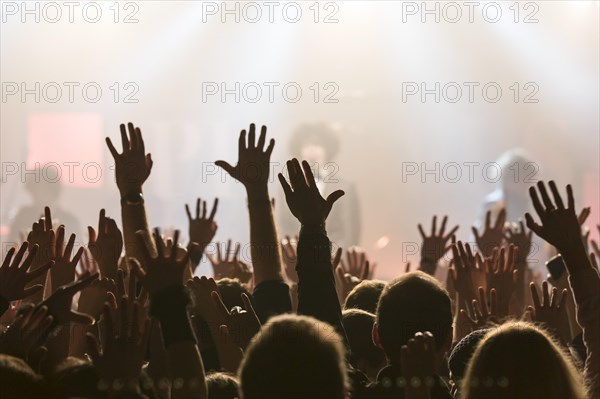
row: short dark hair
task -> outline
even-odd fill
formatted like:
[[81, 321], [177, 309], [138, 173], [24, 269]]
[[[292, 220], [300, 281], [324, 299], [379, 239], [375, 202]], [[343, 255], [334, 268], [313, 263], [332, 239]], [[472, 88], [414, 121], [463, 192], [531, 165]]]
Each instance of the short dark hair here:
[[425, 273], [418, 271], [404, 274], [388, 283], [381, 294], [376, 313], [376, 319], [380, 342], [389, 358], [394, 358], [398, 357], [401, 347], [418, 332], [430, 331], [433, 335], [437, 350], [439, 350], [447, 339], [452, 327], [451, 301], [448, 293], [435, 278]]
[[253, 338], [247, 349], [239, 371], [241, 396], [245, 399], [284, 398], [305, 398], [320, 397], [334, 399], [343, 399], [346, 386], [345, 352], [341, 337], [328, 324], [311, 317], [287, 314], [271, 318]]
[[321, 122], [323, 123], [303, 124], [296, 128], [291, 137], [289, 144], [290, 153], [295, 157], [300, 158], [302, 148], [310, 144], [319, 145], [325, 149], [327, 161], [334, 159], [338, 152], [340, 145], [340, 141], [333, 126], [330, 124]]
[[237, 279], [227, 278], [223, 278], [216, 281], [217, 287], [222, 300], [227, 309], [230, 310], [236, 306], [244, 307], [244, 304], [241, 298], [241, 294], [244, 293], [248, 296], [251, 302], [253, 303], [253, 297], [246, 287]]
[[363, 280], [352, 289], [346, 298], [344, 305], [344, 309], [360, 309], [370, 313], [375, 313], [380, 296], [386, 284], [385, 282], [377, 280]]
[[360, 309], [347, 309], [342, 312], [342, 322], [348, 338], [350, 349], [350, 363], [357, 368], [357, 361], [364, 358], [369, 364], [373, 368], [380, 366], [385, 362], [385, 353], [374, 345], [372, 337], [372, 331], [375, 320], [375, 315]]
[[208, 399], [234, 399], [239, 397], [239, 393], [238, 390], [239, 384], [236, 376], [223, 372], [214, 372], [206, 375], [206, 382], [208, 390]]

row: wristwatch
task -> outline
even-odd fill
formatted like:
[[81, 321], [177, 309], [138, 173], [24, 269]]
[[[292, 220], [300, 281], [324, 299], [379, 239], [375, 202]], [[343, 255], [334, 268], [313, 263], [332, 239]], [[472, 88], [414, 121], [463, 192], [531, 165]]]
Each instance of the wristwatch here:
[[138, 192], [132, 192], [134, 193], [129, 193], [125, 195], [121, 198], [121, 205], [139, 205], [143, 203], [144, 201], [142, 193]]

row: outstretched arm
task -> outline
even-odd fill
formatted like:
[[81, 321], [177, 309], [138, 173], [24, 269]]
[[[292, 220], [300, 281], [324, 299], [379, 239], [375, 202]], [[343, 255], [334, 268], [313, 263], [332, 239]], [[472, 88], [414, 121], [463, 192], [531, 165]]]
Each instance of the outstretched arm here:
[[308, 163], [304, 160], [301, 166], [297, 158], [287, 162], [291, 187], [286, 180], [283, 175], [279, 173], [279, 179], [285, 193], [286, 201], [291, 212], [300, 222], [302, 226], [299, 237], [296, 269], [299, 277], [298, 290], [298, 313], [312, 316], [333, 326], [348, 343], [341, 319], [341, 310], [336, 291], [331, 256], [330, 242], [325, 229], [325, 222], [335, 202], [345, 194], [340, 190], [334, 192], [324, 199], [319, 192], [312, 172]]
[[[142, 186], [150, 174], [153, 162], [150, 154], [145, 152], [145, 145], [140, 128], [134, 127], [133, 123], [127, 123], [127, 129], [124, 124], [120, 124], [120, 129], [123, 152], [119, 155], [110, 138], [106, 137], [106, 142], [115, 162], [116, 183], [120, 193], [124, 241], [126, 256], [138, 259], [142, 257], [142, 250], [136, 237], [136, 232], [141, 230], [145, 233], [145, 237], [151, 237], [144, 202]], [[154, 254], [156, 249], [151, 239], [145, 241], [150, 247]], [[127, 131], [130, 133], [128, 138]]]
[[[207, 398], [207, 390], [203, 364], [189, 317], [187, 309], [190, 299], [189, 295], [182, 282], [185, 268], [188, 267], [189, 255], [186, 250], [178, 247], [179, 230], [175, 230], [172, 247], [168, 250], [160, 236], [160, 232], [156, 228], [154, 238], [157, 249], [157, 257], [151, 254], [151, 248], [146, 244], [142, 232], [138, 232], [139, 245], [143, 253], [142, 261], [145, 265], [144, 270], [137, 260], [130, 259], [136, 274], [149, 293], [150, 297], [150, 315], [159, 321], [166, 350], [167, 363], [171, 379], [177, 389], [172, 390], [172, 398]], [[185, 253], [184, 257], [178, 259], [177, 254], [178, 250]]]
[[257, 142], [255, 125], [251, 124], [248, 132], [242, 130], [239, 137], [238, 146], [238, 161], [235, 167], [222, 160], [216, 161], [216, 165], [222, 168], [244, 185], [248, 196], [248, 205], [250, 221], [250, 236], [251, 256], [254, 273], [255, 290], [254, 295], [257, 313], [263, 323], [272, 315], [291, 311], [291, 303], [289, 299], [289, 291], [283, 280], [280, 247], [274, 220], [273, 209], [267, 186], [269, 180], [270, 166], [270, 159], [275, 142], [272, 138], [265, 149], [267, 127], [262, 126]]
[[539, 236], [557, 248], [564, 259], [566, 268], [569, 274], [569, 281], [577, 308], [577, 320], [583, 330], [583, 339], [587, 349], [587, 357], [585, 361], [584, 378], [589, 390], [590, 398], [596, 399], [600, 398], [600, 344], [599, 338], [600, 334], [600, 277], [587, 256], [581, 233], [581, 227], [575, 211], [573, 192], [571, 186], [567, 185], [568, 204], [565, 206], [554, 182], [550, 180], [549, 185], [555, 202], [550, 199], [544, 183], [540, 181], [537, 186], [543, 201], [541, 202], [535, 187], [530, 187], [530, 195], [536, 212], [541, 220], [541, 224], [536, 223], [530, 213], [526, 214], [527, 226]]

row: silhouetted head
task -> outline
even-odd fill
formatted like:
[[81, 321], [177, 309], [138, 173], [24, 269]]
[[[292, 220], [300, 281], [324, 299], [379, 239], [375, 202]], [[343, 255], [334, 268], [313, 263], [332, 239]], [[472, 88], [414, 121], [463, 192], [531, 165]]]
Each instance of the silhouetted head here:
[[239, 371], [242, 399], [287, 398], [320, 398], [341, 399], [345, 397], [346, 387], [346, 372], [344, 358], [344, 348], [341, 337], [328, 324], [307, 316], [289, 315], [282, 315], [271, 318], [252, 340], [246, 352]]
[[561, 398], [582, 399], [586, 397], [580, 376], [570, 361], [568, 357], [544, 330], [526, 322], [515, 321], [505, 323], [490, 330], [479, 344], [470, 362], [461, 385], [462, 399], [472, 399], [498, 397], [519, 399], [534, 398], [557, 399]]
[[352, 289], [346, 298], [344, 305], [344, 309], [350, 309], [352, 308], [365, 310], [370, 313], [375, 313], [380, 296], [386, 284], [385, 282], [376, 280], [363, 280]]
[[208, 390], [208, 399], [234, 399], [239, 397], [238, 386], [239, 388], [237, 377], [227, 373], [221, 372], [214, 372], [206, 375], [206, 382]]
[[44, 397], [41, 387], [41, 377], [35, 373], [27, 363], [21, 359], [0, 353], [0, 395], [1, 399], [40, 398]]
[[360, 309], [347, 309], [342, 312], [342, 321], [349, 341], [350, 349], [350, 362], [354, 368], [359, 370], [372, 380], [376, 379], [378, 371], [385, 366], [385, 354], [381, 349], [375, 346], [372, 337], [372, 332], [375, 321], [375, 315]]
[[398, 362], [401, 347], [407, 343], [409, 339], [413, 338], [415, 333], [428, 331], [433, 334], [439, 361], [450, 348], [452, 337], [452, 322], [451, 301], [448, 293], [435, 278], [425, 273], [419, 271], [404, 274], [388, 283], [384, 289], [379, 300], [376, 315], [376, 325], [373, 331], [374, 342], [378, 343], [384, 350], [389, 360], [394, 362]]
[[290, 152], [294, 157], [307, 160], [311, 165], [316, 163], [323, 168], [323, 164], [334, 159], [338, 152], [340, 144], [338, 136], [335, 129], [331, 124], [323, 123], [315, 123], [313, 124], [304, 124], [300, 126], [294, 131], [289, 144]]

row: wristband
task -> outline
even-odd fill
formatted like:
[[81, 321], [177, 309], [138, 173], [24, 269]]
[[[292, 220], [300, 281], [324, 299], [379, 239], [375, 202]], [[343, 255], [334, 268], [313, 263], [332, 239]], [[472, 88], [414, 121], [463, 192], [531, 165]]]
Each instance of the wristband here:
[[143, 203], [144, 201], [143, 196], [141, 192], [132, 192], [134, 193], [129, 193], [121, 197], [121, 205], [138, 205]]

